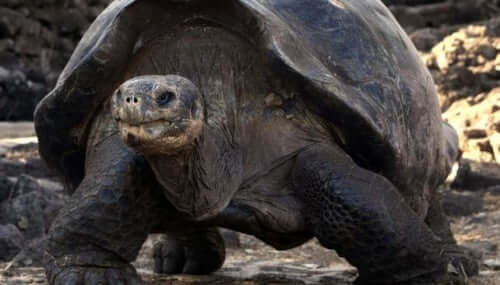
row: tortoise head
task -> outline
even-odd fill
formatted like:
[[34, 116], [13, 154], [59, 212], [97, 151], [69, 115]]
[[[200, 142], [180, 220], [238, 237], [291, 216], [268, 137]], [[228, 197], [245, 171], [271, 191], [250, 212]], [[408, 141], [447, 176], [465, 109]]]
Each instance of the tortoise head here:
[[154, 75], [146, 75], [133, 78], [125, 82], [114, 92], [111, 102], [111, 110], [113, 117], [117, 122], [122, 140], [131, 147], [144, 154], [174, 154], [192, 147], [201, 133], [203, 126], [203, 106], [202, 99], [199, 89], [189, 80], [181, 76], [171, 75], [162, 76]]

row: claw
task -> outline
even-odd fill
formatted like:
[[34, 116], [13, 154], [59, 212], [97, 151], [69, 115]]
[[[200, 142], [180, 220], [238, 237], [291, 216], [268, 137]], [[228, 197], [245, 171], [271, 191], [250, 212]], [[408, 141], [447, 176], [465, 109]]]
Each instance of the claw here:
[[117, 268], [87, 267], [80, 267], [76, 266], [74, 267], [68, 267], [58, 268], [60, 267], [53, 268], [53, 271], [60, 271], [55, 275], [50, 275], [49, 284], [56, 285], [142, 285], [143, 282], [132, 266]]

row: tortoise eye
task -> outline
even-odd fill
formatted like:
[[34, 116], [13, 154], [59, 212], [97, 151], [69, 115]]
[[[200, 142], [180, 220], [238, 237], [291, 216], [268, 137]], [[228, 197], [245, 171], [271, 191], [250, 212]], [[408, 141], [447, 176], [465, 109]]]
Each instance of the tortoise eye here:
[[168, 91], [163, 93], [156, 98], [156, 101], [159, 106], [163, 106], [170, 102], [175, 96], [176, 95], [172, 92]]

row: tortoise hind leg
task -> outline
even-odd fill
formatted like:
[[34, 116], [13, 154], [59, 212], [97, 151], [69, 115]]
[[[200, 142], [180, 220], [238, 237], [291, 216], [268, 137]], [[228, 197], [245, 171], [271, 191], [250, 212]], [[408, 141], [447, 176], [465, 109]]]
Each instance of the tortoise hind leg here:
[[[469, 276], [477, 275], [479, 270], [478, 257], [479, 254], [475, 253], [471, 250], [457, 245], [450, 228], [450, 224], [443, 210], [441, 203], [441, 196], [436, 191], [432, 197], [425, 222], [429, 227], [444, 243], [444, 251], [451, 263], [459, 274]], [[443, 122], [443, 141], [445, 152], [442, 161], [445, 165], [444, 167], [446, 173], [448, 173], [454, 163], [456, 162], [459, 155], [458, 138], [456, 131], [447, 122]]]
[[470, 249], [457, 245], [456, 241], [452, 233], [449, 222], [442, 208], [440, 196], [437, 192], [431, 201], [427, 216], [425, 220], [426, 223], [429, 227], [444, 243], [444, 252], [459, 275], [472, 276], [479, 274], [479, 265], [478, 261], [480, 258], [480, 254], [474, 252]]
[[217, 228], [207, 228], [188, 232], [182, 232], [170, 233], [164, 236], [154, 247], [154, 269], [155, 273], [170, 274], [176, 274], [180, 273], [189, 274], [209, 274], [221, 268], [225, 259], [225, 247], [223, 238]]
[[442, 254], [442, 244], [425, 223], [411, 210], [397, 190], [386, 178], [357, 166], [348, 155], [339, 148], [334, 146], [319, 145], [305, 151], [298, 156], [292, 179], [293, 186], [306, 205], [305, 214], [309, 228], [323, 246], [335, 250], [352, 264], [358, 268], [359, 274], [356, 284], [391, 284], [409, 282], [425, 282], [421, 284], [430, 284], [445, 280], [447, 260]]

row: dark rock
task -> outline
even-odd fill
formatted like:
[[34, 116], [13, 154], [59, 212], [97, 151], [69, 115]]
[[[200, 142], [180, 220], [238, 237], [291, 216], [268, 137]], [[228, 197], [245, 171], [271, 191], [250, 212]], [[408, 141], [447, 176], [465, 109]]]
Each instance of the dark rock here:
[[493, 186], [486, 189], [485, 188], [485, 192], [495, 196], [500, 196], [500, 185], [496, 185], [498, 186]]
[[63, 190], [61, 185], [53, 182], [40, 180], [40, 181], [25, 175], [21, 175], [11, 189], [9, 198], [0, 205], [0, 222], [14, 224], [24, 235], [25, 239], [30, 240], [43, 236], [49, 227], [52, 221], [57, 214], [59, 210], [65, 203], [66, 196], [62, 194]]
[[474, 190], [500, 185], [500, 165], [493, 163], [483, 163], [465, 159], [462, 159], [459, 163], [459, 168], [456, 177], [451, 186], [455, 188]]
[[46, 244], [47, 240], [45, 235], [43, 237], [35, 239], [31, 241], [18, 252], [12, 259], [10, 265], [12, 267], [38, 266], [43, 266], [43, 262], [44, 250], [46, 248]]
[[0, 30], [2, 31], [1, 38], [10, 38], [17, 34], [21, 28], [23, 24], [24, 17], [21, 13], [15, 10], [0, 7]]
[[58, 28], [59, 34], [64, 35], [75, 34], [75, 36], [80, 37], [83, 33], [88, 23], [84, 16], [83, 16], [81, 12], [75, 9], [71, 9], [65, 13], [59, 15], [55, 24]]
[[487, 136], [486, 130], [482, 129], [478, 129], [472, 128], [470, 129], [465, 129], [464, 132], [465, 137], [469, 138], [470, 139], [475, 139], [488, 137]]
[[470, 192], [461, 192], [451, 191], [442, 196], [442, 205], [444, 210], [447, 215], [452, 216], [468, 216], [480, 212], [483, 208], [484, 203], [481, 197], [478, 193]]
[[382, 2], [387, 5], [403, 5], [414, 6], [442, 2], [447, 1], [445, 0], [383, 0]]
[[38, 192], [29, 192], [31, 193], [24, 194], [8, 200], [4, 202], [0, 210], [3, 219], [8, 223], [15, 224], [19, 230], [23, 233], [27, 240], [42, 236], [46, 231], [46, 227], [42, 205], [42, 198]]
[[28, 80], [25, 74], [18, 70], [9, 70], [2, 68], [0, 76], [0, 102], [0, 120], [14, 120], [31, 119], [36, 104], [48, 91], [44, 84], [39, 83]]
[[24, 243], [24, 239], [22, 234], [15, 226], [11, 224], [5, 225], [0, 225], [0, 261], [10, 261], [21, 249]]
[[427, 0], [399, 1], [395, 0], [391, 1], [387, 0], [385, 3], [389, 5], [391, 11], [403, 27], [408, 31], [413, 31], [417, 29], [433, 27], [438, 27], [446, 25], [453, 25], [464, 24], [491, 18], [496, 15], [496, 9], [490, 7], [498, 5], [498, 3], [494, 4], [489, 0], [437, 0], [431, 1]]
[[[0, 66], [10, 72], [20, 72], [27, 75], [17, 79], [13, 74], [8, 78], [0, 81], [0, 120], [32, 120], [32, 113], [37, 102], [54, 86], [58, 76], [87, 27], [111, 0], [79, 1], [64, 1], [64, 3], [54, 0], [23, 1], [19, 0], [3, 0], [0, 9]], [[29, 76], [34, 72], [39, 73], [35, 76]]]
[[8, 177], [4, 176], [5, 177], [0, 177], [0, 203], [8, 198], [9, 198], [11, 191], [13, 187], [14, 182], [10, 179]]
[[434, 33], [434, 29], [430, 29], [428, 28], [426, 29], [421, 29], [414, 32], [410, 34], [410, 38], [414, 44], [417, 49], [421, 51], [427, 51], [431, 50], [433, 46], [437, 44], [440, 40], [440, 38]]
[[37, 191], [39, 188], [38, 182], [33, 178], [27, 175], [21, 175], [17, 180], [12, 190], [11, 190], [9, 199], [14, 199], [22, 195], [35, 191]]

